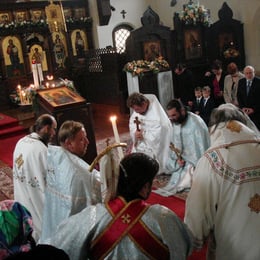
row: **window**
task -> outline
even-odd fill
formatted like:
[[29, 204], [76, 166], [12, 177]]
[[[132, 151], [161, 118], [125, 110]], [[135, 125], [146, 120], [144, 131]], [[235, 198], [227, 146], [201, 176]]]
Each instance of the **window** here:
[[126, 46], [126, 40], [130, 34], [130, 33], [133, 29], [134, 28], [129, 25], [123, 24], [120, 25], [114, 28], [113, 33], [113, 39], [114, 47], [116, 48], [117, 52], [117, 53], [121, 53], [125, 52]]

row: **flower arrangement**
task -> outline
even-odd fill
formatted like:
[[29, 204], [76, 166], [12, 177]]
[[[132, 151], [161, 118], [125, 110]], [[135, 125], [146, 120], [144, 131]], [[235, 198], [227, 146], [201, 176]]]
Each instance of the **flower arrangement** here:
[[90, 17], [82, 17], [78, 18], [70, 17], [68, 18], [66, 18], [66, 24], [70, 25], [77, 24], [81, 23], [82, 24], [90, 25], [92, 22], [92, 18]]
[[59, 81], [56, 85], [56, 87], [63, 86], [65, 85], [67, 88], [74, 92], [77, 92], [76, 87], [75, 89], [74, 83], [73, 81], [66, 79], [68, 78], [62, 79], [64, 78], [59, 78], [60, 83]]
[[134, 76], [141, 76], [145, 73], [144, 72], [152, 71], [154, 73], [158, 73], [161, 71], [163, 71], [169, 69], [169, 65], [167, 61], [162, 58], [161, 56], [152, 61], [142, 60], [135, 60], [131, 62], [128, 62], [124, 67], [124, 71], [129, 72]]
[[235, 58], [239, 56], [240, 55], [238, 50], [237, 50], [234, 48], [231, 47], [227, 49], [223, 52], [224, 58], [228, 59], [231, 58]]
[[[0, 23], [0, 29], [6, 30], [13, 29], [11, 30], [20, 29], [26, 29], [38, 27], [39, 28], [43, 28], [48, 27], [48, 24], [46, 20], [45, 19], [41, 19], [38, 21], [34, 21], [30, 20], [24, 21], [14, 21], [2, 23]], [[85, 17], [75, 18], [71, 17], [66, 19], [66, 24], [71, 25], [76, 24], [74, 25], [83, 24], [90, 25], [92, 22], [92, 18], [90, 17]]]
[[203, 5], [199, 5], [199, 3], [196, 4], [191, 1], [187, 4], [183, 5], [183, 10], [179, 15], [180, 20], [185, 24], [188, 25], [192, 25], [201, 24], [205, 26], [209, 26], [210, 24], [210, 10], [205, 8]]
[[46, 20], [42, 19], [38, 21], [30, 21], [32, 20], [24, 21], [20, 21], [18, 22], [14, 21], [6, 23], [1, 23], [0, 25], [0, 29], [23, 29], [35, 27], [47, 27], [47, 23]]

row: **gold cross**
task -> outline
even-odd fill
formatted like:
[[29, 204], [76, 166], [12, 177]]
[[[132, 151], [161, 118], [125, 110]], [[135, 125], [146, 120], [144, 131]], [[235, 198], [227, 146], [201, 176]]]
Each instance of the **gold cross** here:
[[23, 157], [21, 153], [15, 160], [15, 162], [17, 165], [18, 169], [20, 169], [20, 168], [24, 163]]
[[131, 221], [131, 216], [128, 214], [124, 214], [126, 215], [121, 216], [122, 222], [125, 224], [129, 224]]
[[171, 141], [170, 145], [170, 149], [176, 154], [178, 160], [181, 160], [182, 159], [180, 150], [174, 146], [174, 145]]

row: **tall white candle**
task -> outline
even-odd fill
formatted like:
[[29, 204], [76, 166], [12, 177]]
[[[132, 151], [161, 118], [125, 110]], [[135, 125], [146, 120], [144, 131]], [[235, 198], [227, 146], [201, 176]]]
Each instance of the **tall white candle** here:
[[[116, 116], [111, 116], [110, 119], [112, 123], [112, 126], [113, 130], [116, 143], [120, 143], [120, 139], [117, 127], [116, 120], [117, 119]], [[122, 147], [118, 147], [117, 150], [118, 148], [118, 153], [120, 161], [123, 157], [124, 157]]]
[[18, 96], [19, 94], [20, 103], [22, 103], [22, 99], [21, 90], [21, 85], [18, 85], [17, 88]]
[[23, 90], [22, 92], [22, 99], [21, 104], [24, 104], [22, 105], [26, 104], [26, 100], [25, 99], [26, 94]]

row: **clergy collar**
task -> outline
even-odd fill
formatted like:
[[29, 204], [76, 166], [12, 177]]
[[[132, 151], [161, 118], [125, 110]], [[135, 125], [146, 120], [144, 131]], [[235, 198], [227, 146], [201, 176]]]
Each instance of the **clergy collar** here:
[[35, 132], [32, 132], [29, 136], [29, 138], [36, 140], [38, 140], [42, 142], [45, 146], [47, 146], [49, 145], [45, 142], [44, 141], [40, 136], [40, 135]]

